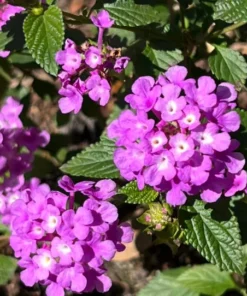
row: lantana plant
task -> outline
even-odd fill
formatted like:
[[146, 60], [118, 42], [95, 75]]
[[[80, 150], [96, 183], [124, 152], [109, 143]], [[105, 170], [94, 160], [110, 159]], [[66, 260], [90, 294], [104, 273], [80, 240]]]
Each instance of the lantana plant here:
[[[174, 273], [176, 277], [170, 290], [166, 289], [167, 281], [165, 274], [159, 275], [145, 288], [139, 292], [140, 296], [153, 295], [181, 295], [220, 295], [228, 289], [242, 290], [239, 283], [231, 279], [229, 272], [244, 276], [246, 268], [246, 196], [247, 192], [246, 151], [247, 118], [245, 109], [247, 66], [244, 56], [238, 52], [239, 41], [246, 38], [246, 0], [171, 1], [170, 5], [161, 1], [148, 1], [144, 4], [138, 4], [131, 0], [103, 1], [88, 1], [88, 7], [82, 3], [77, 13], [70, 12], [71, 7], [64, 8], [60, 1], [47, 1], [0, 0], [0, 83], [2, 100], [0, 110], [0, 214], [4, 237], [9, 243], [13, 258], [2, 255], [4, 259], [18, 265], [21, 280], [26, 287], [40, 286], [48, 296], [63, 296], [67, 293], [85, 294], [95, 292], [106, 293], [112, 288], [108, 262], [116, 260], [116, 255], [135, 243], [136, 235], [144, 231], [155, 245], [169, 245], [172, 257], [185, 245], [192, 247], [210, 264], [200, 268], [210, 275], [213, 270], [229, 281], [214, 289], [200, 288], [200, 280], [191, 270]], [[126, 215], [121, 211], [131, 203]], [[13, 270], [8, 273], [10, 279], [13, 274]], [[198, 284], [193, 285], [191, 278]]]

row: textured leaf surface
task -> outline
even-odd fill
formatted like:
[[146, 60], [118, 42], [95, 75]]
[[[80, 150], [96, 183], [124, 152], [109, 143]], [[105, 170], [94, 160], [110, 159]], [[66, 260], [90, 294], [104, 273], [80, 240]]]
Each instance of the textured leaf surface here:
[[108, 139], [107, 137], [103, 136], [100, 142], [90, 146], [83, 151], [78, 154], [60, 168], [63, 172], [75, 176], [82, 176], [94, 178], [119, 178], [119, 172], [113, 162], [113, 154], [115, 150], [115, 146], [114, 142]]
[[192, 245], [203, 256], [211, 263], [217, 265], [220, 269], [232, 272], [236, 272], [242, 274], [244, 268], [242, 260], [242, 250], [239, 226], [236, 218], [229, 210], [229, 215], [226, 217], [226, 211], [223, 207], [220, 216], [225, 218], [221, 221], [215, 220], [215, 219], [210, 208], [205, 209], [205, 204], [201, 201], [195, 201], [194, 206], [185, 206], [180, 209], [180, 222], [183, 228], [187, 243]]
[[0, 255], [0, 285], [4, 285], [5, 284], [11, 279], [14, 274], [15, 271], [17, 267], [17, 263], [15, 259], [11, 257], [3, 255]]
[[166, 271], [168, 272], [161, 273], [151, 280], [149, 284], [140, 291], [137, 295], [138, 296], [192, 296], [199, 296], [199, 293], [189, 289], [182, 284], [177, 281], [176, 280], [177, 276], [182, 273], [187, 269], [181, 268], [177, 268], [179, 269], [173, 269], [175, 270], [174, 274], [173, 272]]
[[220, 46], [216, 46], [216, 48], [215, 52], [213, 52], [212, 56], [209, 57], [209, 65], [211, 70], [215, 75], [218, 79], [226, 81], [233, 83], [240, 83], [240, 82], [244, 84], [247, 77], [247, 64], [243, 56], [238, 52], [231, 49], [222, 47]]
[[42, 67], [49, 73], [53, 75], [57, 75], [58, 67], [55, 61], [55, 56], [56, 52], [60, 50], [62, 46], [64, 38], [64, 26], [62, 14], [61, 10], [56, 6], [50, 6], [42, 15], [36, 16], [30, 13], [25, 20], [24, 25], [24, 32], [27, 46], [33, 57], [36, 61]]
[[189, 269], [180, 275], [177, 279], [178, 282], [182, 284], [186, 287], [198, 293], [213, 296], [218, 296], [223, 294], [226, 290], [237, 288], [231, 277], [229, 273], [224, 271], [220, 271], [216, 266], [208, 264], [204, 264], [206, 265], [196, 266]]
[[111, 18], [115, 19], [115, 24], [117, 25], [131, 27], [146, 25], [153, 23], [166, 23], [168, 16], [168, 10], [162, 10], [162, 13], [154, 7], [147, 5], [139, 5], [135, 4], [133, 0], [118, 0], [117, 2], [110, 4], [105, 4], [104, 7], [110, 14]]
[[134, 181], [129, 183], [118, 191], [119, 194], [123, 194], [127, 196], [127, 198], [126, 203], [135, 204], [147, 204], [153, 201], [157, 198], [159, 193], [151, 188], [152, 187], [147, 186], [142, 190], [140, 190], [138, 189], [136, 181]]
[[161, 72], [167, 69], [171, 66], [175, 65], [181, 62], [184, 58], [181, 51], [177, 49], [172, 51], [158, 50], [157, 50], [153, 48], [149, 45], [147, 45], [143, 53], [146, 57], [150, 59], [154, 66], [155, 65], [159, 70], [159, 72]]
[[230, 23], [234, 22], [247, 21], [247, 0], [218, 0], [215, 4], [215, 8], [214, 19], [219, 19], [227, 22]]

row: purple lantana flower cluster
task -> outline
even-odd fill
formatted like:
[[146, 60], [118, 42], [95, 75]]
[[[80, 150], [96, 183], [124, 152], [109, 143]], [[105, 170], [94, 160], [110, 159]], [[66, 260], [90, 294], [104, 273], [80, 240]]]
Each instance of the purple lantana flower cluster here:
[[10, 96], [0, 110], [0, 193], [14, 192], [22, 187], [24, 183], [24, 174], [31, 169], [35, 150], [46, 145], [49, 142], [50, 138], [49, 134], [45, 131], [40, 131], [36, 128], [24, 128], [20, 119], [20, 115], [24, 106]]
[[[10, 240], [10, 244], [19, 260], [19, 265], [23, 270], [21, 274], [21, 279], [26, 286], [32, 286], [37, 283], [47, 286], [46, 295], [51, 296], [64, 296], [66, 291], [72, 291], [77, 293], [90, 292], [95, 289], [100, 292], [107, 292], [111, 286], [111, 280], [106, 274], [104, 262], [109, 261], [115, 256], [116, 252], [122, 252], [125, 248], [124, 243], [130, 243], [133, 238], [133, 231], [128, 223], [118, 224], [118, 209], [108, 201], [116, 192], [116, 184], [110, 180], [103, 180], [96, 183], [87, 181], [74, 184], [69, 177], [65, 176], [59, 181], [59, 186], [65, 190], [67, 194], [56, 191], [51, 191], [47, 185], [39, 185], [31, 186], [21, 192], [18, 199], [10, 205], [10, 225], [12, 233]], [[74, 203], [74, 196], [76, 192], [82, 193], [87, 199], [75, 210]]]
[[207, 76], [200, 77], [197, 81], [193, 79], [187, 79], [187, 68], [180, 66], [173, 66], [156, 80], [149, 76], [137, 78], [132, 87], [132, 94], [126, 96], [125, 100], [135, 111], [127, 110], [122, 112], [118, 119], [114, 120], [108, 128], [108, 135], [111, 139], [115, 139], [117, 148], [114, 154], [114, 161], [122, 176], [129, 181], [137, 180], [139, 189], [143, 189], [146, 184], [165, 194], [167, 202], [173, 206], [185, 204], [188, 196], [200, 195], [205, 202], [216, 202], [222, 195], [229, 197], [246, 188], [247, 175], [243, 168], [245, 164], [244, 156], [235, 150], [239, 147], [239, 142], [232, 138], [230, 133], [238, 130], [240, 126], [240, 117], [233, 109], [236, 105], [235, 101], [237, 96], [234, 86], [228, 83], [222, 83], [217, 86], [214, 80]]
[[[59, 101], [59, 107], [62, 113], [68, 113], [72, 112], [77, 113], [81, 110], [84, 95], [88, 95], [89, 98], [103, 106], [107, 104], [110, 98], [111, 87], [108, 72], [112, 70], [118, 73], [122, 72], [127, 66], [129, 59], [128, 57], [120, 57], [120, 51], [112, 49], [113, 48], [103, 46], [103, 36], [104, 30], [109, 28], [113, 25], [114, 21], [110, 19], [109, 13], [103, 9], [98, 15], [90, 17], [94, 25], [99, 28], [98, 42], [97, 46], [86, 43], [81, 46], [77, 46], [74, 42], [69, 39], [66, 40], [64, 50], [59, 51], [56, 55], [56, 63], [61, 66], [62, 70], [59, 75], [62, 86], [59, 93], [62, 97]], [[82, 76], [84, 77], [82, 81]]]

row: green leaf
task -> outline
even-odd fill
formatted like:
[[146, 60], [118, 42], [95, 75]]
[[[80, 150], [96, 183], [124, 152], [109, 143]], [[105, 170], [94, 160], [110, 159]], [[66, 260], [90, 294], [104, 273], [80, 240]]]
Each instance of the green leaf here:
[[240, 232], [238, 222], [236, 218], [229, 209], [222, 206], [218, 212], [209, 207], [205, 208], [205, 205], [202, 201], [196, 200], [192, 206], [185, 206], [181, 207], [179, 214], [180, 223], [184, 231], [186, 243], [190, 244], [203, 256], [211, 263], [215, 264], [222, 270], [224, 270], [243, 274], [244, 269]]
[[198, 293], [213, 296], [220, 296], [229, 289], [233, 289], [237, 287], [236, 286], [231, 277], [230, 273], [224, 271], [220, 271], [216, 266], [208, 264], [204, 264], [204, 265], [192, 267], [181, 274], [177, 279], [178, 282], [182, 284], [186, 287]]
[[127, 196], [127, 198], [126, 203], [135, 204], [147, 204], [152, 202], [158, 197], [159, 193], [151, 188], [152, 187], [147, 186], [142, 190], [140, 190], [138, 189], [136, 181], [134, 181], [127, 184], [127, 185], [121, 188], [118, 192], [119, 194], [123, 194]]
[[58, 67], [55, 61], [55, 56], [56, 52], [60, 50], [62, 46], [64, 38], [64, 26], [62, 14], [61, 10], [56, 6], [50, 6], [42, 15], [36, 16], [30, 13], [25, 20], [23, 27], [27, 46], [33, 57], [40, 66], [44, 68], [45, 71], [53, 75], [56, 75], [58, 71]]
[[172, 51], [158, 50], [153, 48], [149, 45], [148, 44], [143, 52], [143, 53], [146, 57], [150, 59], [152, 63], [156, 68], [158, 73], [163, 72], [169, 68], [171, 66], [173, 66], [181, 62], [184, 58], [181, 51], [177, 49]]
[[6, 45], [13, 40], [13, 37], [8, 37], [8, 32], [2, 32], [1, 30], [0, 35], [0, 50], [5, 50]]
[[83, 151], [78, 154], [60, 168], [63, 172], [75, 176], [83, 176], [93, 178], [119, 178], [119, 172], [113, 162], [113, 154], [116, 148], [114, 142], [107, 138], [108, 137], [103, 136], [100, 142], [92, 145], [87, 148]]
[[174, 269], [170, 269], [162, 273], [157, 276], [142, 290], [139, 292], [138, 296], [181, 296], [190, 295], [197, 296], [202, 295], [219, 296], [228, 290], [231, 289], [237, 288], [231, 277], [230, 273], [221, 271], [215, 266], [208, 264], [203, 264], [205, 265], [195, 266], [191, 268], [187, 267], [183, 267]]
[[247, 132], [247, 111], [243, 109], [238, 109], [238, 108], [234, 111], [238, 111], [236, 112], [240, 115], [241, 121], [241, 125], [244, 129], [244, 132]]
[[235, 22], [234, 23], [243, 21], [247, 21], [247, 0], [218, 0], [215, 4], [215, 11], [214, 16], [213, 14], [214, 19], [219, 19], [229, 23]]
[[209, 65], [211, 70], [215, 75], [218, 79], [226, 81], [233, 83], [240, 83], [244, 84], [247, 77], [247, 64], [243, 56], [238, 52], [231, 49], [222, 47], [220, 46], [216, 46], [216, 50], [213, 53], [209, 58]]
[[140, 291], [137, 295], [138, 296], [199, 296], [199, 293], [189, 289], [182, 284], [177, 281], [176, 282], [176, 277], [181, 273], [182, 273], [187, 269], [181, 268], [178, 269], [177, 268], [175, 273], [169, 273], [169, 271], [162, 273], [161, 273], [151, 280], [149, 284]]
[[0, 285], [4, 285], [12, 278], [17, 267], [17, 261], [13, 258], [8, 256], [2, 255], [0, 255]]
[[115, 20], [115, 24], [121, 26], [131, 27], [147, 25], [153, 23], [166, 23], [169, 15], [167, 9], [161, 11], [152, 6], [146, 5], [139, 5], [135, 4], [133, 0], [119, 0], [114, 3], [109, 4], [105, 4], [104, 7], [110, 14], [111, 18]]

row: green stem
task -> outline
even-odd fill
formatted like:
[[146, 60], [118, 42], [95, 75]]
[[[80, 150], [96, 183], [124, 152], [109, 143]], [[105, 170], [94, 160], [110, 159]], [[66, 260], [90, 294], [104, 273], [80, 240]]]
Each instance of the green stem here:
[[238, 28], [246, 24], [247, 24], [247, 22], [243, 22], [245, 21], [241, 22], [231, 25], [227, 27], [222, 30], [217, 31], [213, 33], [214, 38], [215, 37], [226, 33], [237, 29]]

